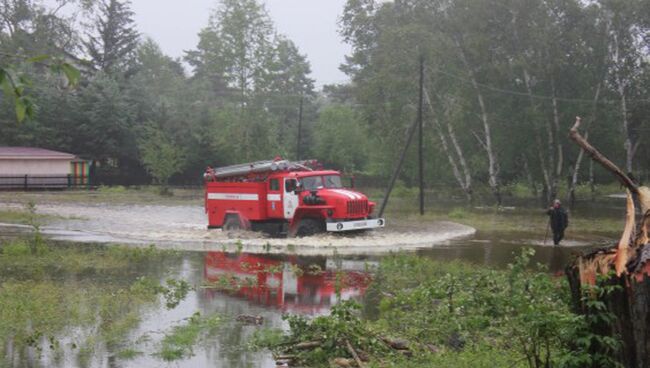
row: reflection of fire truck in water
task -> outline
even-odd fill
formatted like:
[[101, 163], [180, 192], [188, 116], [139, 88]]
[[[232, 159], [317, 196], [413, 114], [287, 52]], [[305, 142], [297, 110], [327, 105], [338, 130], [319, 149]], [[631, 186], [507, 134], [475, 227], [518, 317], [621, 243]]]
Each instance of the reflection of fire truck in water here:
[[[213, 293], [224, 292], [260, 305], [276, 307], [288, 312], [311, 314], [323, 312], [338, 301], [337, 286], [342, 300], [360, 297], [365, 291], [371, 279], [365, 269], [368, 265], [362, 261], [342, 261], [338, 268], [333, 261], [318, 257], [309, 257], [262, 255], [243, 253], [237, 254], [221, 252], [208, 252], [205, 257], [204, 270], [204, 278], [207, 283], [221, 286], [214, 289], [207, 289], [206, 292]], [[223, 288], [224, 284], [237, 287]]]
[[385, 219], [373, 218], [372, 213], [375, 206], [363, 193], [343, 188], [339, 171], [321, 170], [316, 160], [293, 162], [277, 158], [270, 161], [261, 161], [213, 169], [209, 167], [204, 175], [205, 183], [205, 210], [208, 216], [208, 227], [229, 230], [243, 229], [264, 231], [273, 234], [285, 234], [301, 236], [308, 236], [320, 232], [339, 232], [365, 230], [384, 227]]

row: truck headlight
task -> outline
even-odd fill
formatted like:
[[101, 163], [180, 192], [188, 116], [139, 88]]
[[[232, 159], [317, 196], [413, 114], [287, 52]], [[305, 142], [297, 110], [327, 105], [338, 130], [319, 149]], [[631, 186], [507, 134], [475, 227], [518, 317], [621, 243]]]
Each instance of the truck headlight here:
[[338, 223], [336, 227], [337, 227], [337, 230], [341, 230], [343, 229], [343, 225], [342, 223]]

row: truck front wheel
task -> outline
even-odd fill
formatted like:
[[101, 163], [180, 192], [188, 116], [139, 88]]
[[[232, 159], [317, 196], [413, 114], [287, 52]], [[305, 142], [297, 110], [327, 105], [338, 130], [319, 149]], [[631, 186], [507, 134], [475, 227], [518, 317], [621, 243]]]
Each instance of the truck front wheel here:
[[223, 225], [223, 230], [226, 231], [236, 231], [241, 230], [241, 224], [238, 216], [234, 215], [227, 215]]
[[296, 231], [296, 236], [298, 237], [311, 236], [325, 231], [324, 222], [316, 219], [310, 218], [305, 218], [300, 221]]

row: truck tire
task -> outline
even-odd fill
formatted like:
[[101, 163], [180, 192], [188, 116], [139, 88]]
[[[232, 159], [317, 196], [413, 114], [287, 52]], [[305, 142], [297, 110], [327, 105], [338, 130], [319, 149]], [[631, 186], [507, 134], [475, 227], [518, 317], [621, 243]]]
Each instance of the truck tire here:
[[236, 215], [227, 215], [222, 228], [225, 231], [237, 231], [242, 229], [241, 224], [238, 216]]
[[310, 236], [314, 235], [318, 233], [324, 232], [324, 225], [323, 221], [320, 221], [316, 219], [310, 218], [306, 218], [301, 220], [296, 231], [296, 236], [299, 237]]

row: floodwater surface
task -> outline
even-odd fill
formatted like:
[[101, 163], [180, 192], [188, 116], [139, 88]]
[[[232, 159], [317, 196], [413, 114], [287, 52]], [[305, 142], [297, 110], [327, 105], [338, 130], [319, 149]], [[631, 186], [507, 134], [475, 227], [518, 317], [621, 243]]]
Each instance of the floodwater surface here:
[[[1, 272], [4, 290], [0, 289], [0, 304], [4, 309], [0, 314], [6, 320], [0, 323], [0, 366], [19, 367], [158, 367], [163, 366], [186, 367], [276, 367], [269, 353], [255, 351], [248, 346], [254, 333], [264, 327], [283, 329], [287, 327], [281, 316], [286, 313], [313, 315], [326, 313], [332, 305], [341, 300], [360, 299], [371, 280], [371, 272], [377, 262], [370, 259], [339, 259], [331, 257], [305, 257], [216, 252], [188, 252], [149, 262], [144, 259], [133, 261], [112, 273], [87, 264], [80, 275], [61, 277], [46, 270], [24, 269], [6, 269]], [[170, 280], [185, 280], [192, 289], [175, 305], [168, 306], [162, 296], [152, 298], [136, 293], [142, 287], [144, 278], [156, 279], [163, 285]], [[194, 318], [216, 321], [215, 325], [198, 332], [189, 345], [170, 344], [177, 330]], [[102, 246], [85, 246], [84, 256], [106, 257], [106, 248]], [[119, 255], [108, 252], [109, 263]], [[27, 315], [20, 309], [31, 310]], [[30, 294], [36, 289], [40, 294]]]
[[[339, 300], [354, 299], [362, 301], [374, 270], [383, 256], [396, 251], [408, 251], [439, 260], [462, 260], [491, 267], [504, 268], [526, 245], [536, 251], [533, 261], [544, 265], [552, 272], [561, 271], [575, 253], [612, 243], [613, 238], [600, 236], [573, 236], [571, 231], [559, 247], [535, 233], [501, 231], [477, 232], [471, 227], [445, 221], [410, 224], [389, 224], [386, 229], [352, 236], [324, 235], [298, 239], [271, 239], [252, 233], [231, 233], [206, 229], [202, 208], [197, 206], [129, 205], [101, 205], [62, 203], [39, 205], [37, 211], [60, 218], [41, 228], [47, 237], [69, 248], [85, 247], [92, 264], [74, 266], [79, 269], [71, 275], [55, 267], [40, 269], [7, 267], [0, 272], [0, 316], [0, 339], [0, 366], [21, 367], [246, 367], [259, 368], [276, 367], [271, 355], [249, 348], [250, 339], [263, 327], [286, 329], [284, 313], [315, 315], [326, 313]], [[98, 243], [119, 243], [146, 250], [150, 243], [158, 248], [181, 250], [169, 259], [141, 257], [121, 267], [123, 260]], [[146, 297], [139, 294], [149, 278], [167, 286], [171, 280], [184, 280], [192, 288], [171, 306], [162, 293]], [[619, 216], [623, 209], [616, 204], [607, 203], [597, 210], [585, 209], [581, 216]], [[0, 224], [0, 235], [11, 238], [25, 237], [32, 229], [27, 226]], [[189, 344], [179, 346], [176, 340], [184, 333], [190, 335]], [[117, 259], [117, 269], [106, 271], [103, 258], [109, 265]], [[21, 252], [2, 249], [0, 257]], [[36, 308], [31, 302], [48, 308]], [[188, 326], [199, 326], [192, 332]]]
[[359, 234], [323, 234], [299, 239], [273, 238], [265, 237], [261, 233], [245, 232], [225, 232], [218, 229], [209, 230], [206, 226], [206, 217], [202, 207], [183, 205], [172, 206], [156, 205], [124, 205], [63, 203], [61, 204], [42, 204], [38, 206], [38, 212], [47, 215], [53, 215], [63, 220], [56, 220], [43, 227], [42, 231], [53, 239], [82, 242], [92, 241], [97, 242], [125, 243], [145, 245], [152, 244], [162, 248], [203, 251], [228, 249], [234, 251], [277, 253], [296, 253], [304, 255], [358, 254], [378, 254], [404, 250], [413, 250], [444, 242], [451, 239], [470, 236], [476, 231], [471, 227], [447, 221], [438, 221], [420, 225], [415, 228], [404, 229], [392, 224], [386, 228]]

